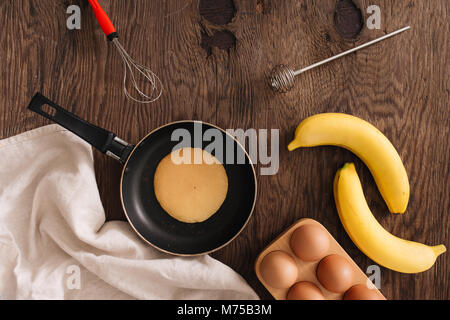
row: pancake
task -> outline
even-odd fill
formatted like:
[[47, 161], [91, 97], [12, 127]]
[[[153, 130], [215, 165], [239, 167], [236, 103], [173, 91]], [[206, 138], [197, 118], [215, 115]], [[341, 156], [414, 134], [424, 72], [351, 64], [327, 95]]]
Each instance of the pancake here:
[[208, 219], [217, 212], [223, 203], [226, 197], [228, 189], [228, 178], [224, 166], [211, 154], [199, 148], [183, 148], [173, 152], [162, 159], [158, 165], [154, 177], [154, 189], [157, 200], [163, 209], [174, 218], [182, 222], [189, 223], [195, 223], [202, 222]]

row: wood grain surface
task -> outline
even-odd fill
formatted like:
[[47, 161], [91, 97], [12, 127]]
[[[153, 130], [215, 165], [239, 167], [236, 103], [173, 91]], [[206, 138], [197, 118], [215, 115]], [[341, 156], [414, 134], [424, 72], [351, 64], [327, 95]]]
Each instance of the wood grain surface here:
[[[344, 231], [334, 205], [332, 183], [336, 170], [349, 160], [355, 162], [369, 205], [382, 225], [397, 236], [433, 245], [443, 243], [449, 247], [449, 106], [449, 0], [355, 0], [366, 18], [365, 8], [373, 4], [381, 6], [382, 30], [364, 29], [355, 40], [344, 39], [334, 28], [334, 10], [337, 0], [285, 0], [234, 0], [235, 14], [230, 23], [218, 26], [199, 16], [199, 0], [104, 0], [100, 2], [115, 24], [122, 43], [132, 56], [150, 66], [163, 80], [164, 92], [160, 100], [150, 105], [139, 105], [126, 100], [122, 91], [123, 65], [115, 48], [107, 42], [86, 0], [58, 1], [0, 0], [0, 62], [2, 73], [0, 80], [0, 137], [4, 138], [50, 123], [25, 109], [32, 95], [39, 90], [59, 104], [87, 120], [114, 132], [124, 139], [134, 144], [150, 130], [171, 121], [186, 119], [204, 120], [224, 128], [280, 129], [280, 169], [276, 176], [259, 176], [259, 192], [256, 209], [248, 226], [235, 241], [212, 255], [239, 272], [263, 299], [271, 299], [270, 295], [257, 280], [253, 266], [259, 252], [296, 220], [307, 216], [321, 222], [363, 270], [374, 263], [358, 250]], [[367, 168], [350, 152], [332, 147], [305, 149], [289, 153], [286, 148], [298, 123], [306, 117], [321, 112], [346, 112], [360, 117], [379, 127], [398, 149], [410, 178], [411, 198], [406, 215], [396, 216], [389, 213]], [[430, 271], [414, 275], [402, 274], [381, 267], [381, 292], [389, 299], [450, 299], [449, 254], [445, 253]], [[283, 63], [293, 67], [303, 67], [407, 25], [412, 25], [411, 31], [300, 76], [293, 91], [284, 95], [271, 93], [264, 81], [267, 72], [276, 64]], [[98, 185], [108, 220], [124, 219], [119, 199], [120, 164], [95, 151], [95, 163]], [[236, 38], [235, 46], [227, 49], [211, 45], [210, 55], [201, 45], [202, 35], [212, 36], [221, 31], [231, 32]], [[82, 30], [68, 30], [66, 8], [72, 4], [80, 5], [82, 13]]]

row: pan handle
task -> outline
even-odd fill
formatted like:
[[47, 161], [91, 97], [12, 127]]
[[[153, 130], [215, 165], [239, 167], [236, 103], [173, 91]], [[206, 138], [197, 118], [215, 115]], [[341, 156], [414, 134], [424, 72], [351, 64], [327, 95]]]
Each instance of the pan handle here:
[[119, 138], [113, 133], [89, 123], [86, 121], [79, 118], [56, 104], [38, 92], [32, 99], [28, 107], [28, 109], [62, 126], [87, 142], [100, 151], [123, 163], [126, 161], [134, 146], [126, 142]]

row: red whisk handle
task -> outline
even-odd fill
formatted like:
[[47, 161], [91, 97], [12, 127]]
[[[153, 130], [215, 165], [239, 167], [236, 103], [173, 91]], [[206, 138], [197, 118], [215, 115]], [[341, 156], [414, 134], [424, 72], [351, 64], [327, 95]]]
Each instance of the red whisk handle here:
[[114, 26], [108, 16], [105, 12], [100, 5], [97, 0], [88, 0], [93, 10], [97, 20], [104, 33], [110, 41], [114, 39], [114, 38], [118, 38], [118, 35]]

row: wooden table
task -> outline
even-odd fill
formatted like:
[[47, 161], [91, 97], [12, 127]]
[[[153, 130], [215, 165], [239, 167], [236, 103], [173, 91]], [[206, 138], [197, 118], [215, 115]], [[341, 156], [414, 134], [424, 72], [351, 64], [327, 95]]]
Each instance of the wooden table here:
[[[373, 263], [355, 247], [345, 232], [338, 218], [332, 194], [332, 182], [336, 170], [349, 160], [355, 162], [370, 206], [380, 223], [397, 236], [429, 244], [449, 244], [449, 80], [449, 25], [448, 20], [449, 2], [445, 0], [430, 1], [354, 0], [364, 11], [371, 4], [378, 4], [382, 11], [382, 30], [364, 29], [356, 39], [346, 40], [337, 33], [333, 20], [336, 0], [304, 1], [235, 0], [236, 13], [231, 23], [216, 26], [199, 15], [199, 0], [139, 0], [131, 1], [105, 0], [101, 2], [115, 24], [123, 44], [138, 61], [145, 61], [162, 78], [165, 88], [162, 98], [152, 105], [140, 105], [128, 102], [122, 92], [123, 63], [112, 45], [107, 43], [86, 1], [17, 0], [0, 2], [0, 61], [2, 73], [0, 80], [1, 111], [0, 116], [0, 136], [4, 138], [50, 123], [25, 109], [30, 99], [37, 89], [81, 117], [116, 133], [125, 140], [134, 143], [153, 128], [174, 120], [197, 119], [213, 123], [225, 128], [280, 129], [280, 167], [277, 176], [259, 176], [259, 193], [256, 209], [248, 226], [236, 240], [213, 256], [239, 272], [262, 298], [271, 298], [256, 278], [253, 267], [256, 256], [270, 241], [295, 221], [303, 217], [315, 218], [324, 225], [363, 270]], [[286, 148], [298, 123], [306, 117], [320, 112], [346, 112], [366, 119], [384, 132], [398, 149], [410, 178], [411, 197], [407, 213], [401, 217], [389, 214], [369, 172], [359, 159], [347, 151], [331, 147], [307, 149], [289, 153]], [[432, 270], [416, 275], [402, 274], [381, 268], [381, 290], [388, 299], [449, 299], [449, 253], [440, 257]], [[293, 67], [303, 67], [406, 25], [413, 25], [412, 31], [300, 76], [293, 92], [282, 95], [271, 93], [264, 81], [265, 75], [275, 64], [284, 63]], [[124, 219], [119, 200], [120, 164], [95, 151], [95, 163], [99, 188], [108, 219]], [[201, 45], [202, 39], [224, 29], [236, 36], [236, 45], [228, 50]], [[82, 30], [68, 30], [66, 9], [71, 4], [80, 5], [82, 14]]]

